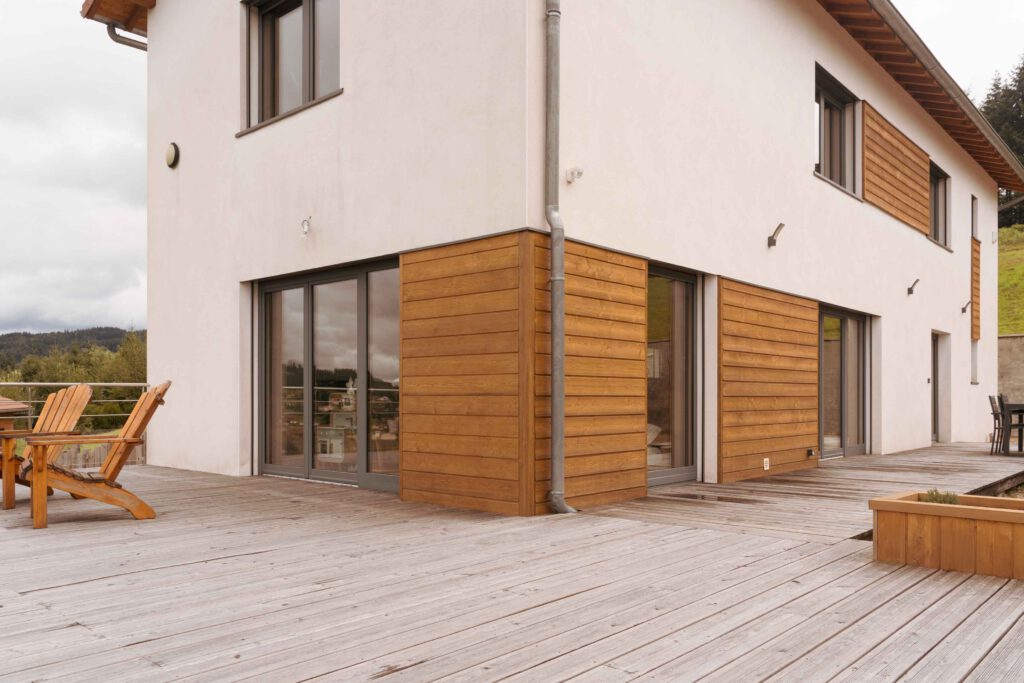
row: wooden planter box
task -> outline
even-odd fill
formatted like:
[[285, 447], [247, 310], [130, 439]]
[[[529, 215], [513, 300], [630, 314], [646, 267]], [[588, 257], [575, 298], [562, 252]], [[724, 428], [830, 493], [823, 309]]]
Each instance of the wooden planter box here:
[[910, 492], [870, 500], [868, 505], [874, 512], [874, 557], [876, 561], [889, 562], [1018, 579], [1024, 578], [1024, 499], [1003, 498], [986, 496], [960, 495], [958, 505], [919, 502], [923, 494]]

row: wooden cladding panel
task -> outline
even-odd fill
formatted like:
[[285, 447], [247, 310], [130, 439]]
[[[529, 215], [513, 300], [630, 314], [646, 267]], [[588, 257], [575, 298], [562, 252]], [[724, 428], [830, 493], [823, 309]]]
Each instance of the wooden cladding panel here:
[[[566, 245], [566, 493], [569, 504], [581, 508], [646, 496], [646, 338], [647, 264], [643, 260], [568, 241]], [[546, 512], [550, 487], [550, 331], [549, 242], [546, 235], [533, 234], [533, 280], [536, 328], [533, 345], [536, 357], [535, 414], [535, 512]]]
[[981, 334], [981, 241], [972, 237], [971, 285], [971, 330], [972, 340], [979, 341]]
[[[729, 482], [817, 466], [817, 456], [807, 457], [808, 449], [818, 450], [818, 304], [813, 301], [721, 278], [719, 294], [719, 482]], [[770, 459], [770, 470], [763, 470], [763, 459]]]
[[[405, 254], [401, 258], [402, 413], [400, 422], [402, 453], [400, 490], [403, 499], [510, 514], [530, 515], [548, 512], [550, 468], [550, 338], [549, 252], [547, 235], [526, 231]], [[566, 488], [570, 503], [582, 508], [646, 495], [646, 261], [570, 242], [567, 246]]]
[[516, 233], [405, 254], [401, 258], [401, 365], [402, 411], [400, 423], [402, 455], [400, 490], [403, 499], [510, 514], [521, 513], [521, 417], [520, 290], [522, 237]]
[[863, 106], [863, 184], [865, 200], [926, 235], [930, 234], [930, 164], [928, 155], [878, 113], [875, 109], [865, 102]]

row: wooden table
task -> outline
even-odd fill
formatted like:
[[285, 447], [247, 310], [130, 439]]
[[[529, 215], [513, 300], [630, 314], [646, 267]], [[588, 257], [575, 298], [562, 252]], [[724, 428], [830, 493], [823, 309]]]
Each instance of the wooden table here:
[[[1021, 416], [1021, 420], [1024, 421], [1024, 404], [1020, 403], [1005, 403], [1003, 409], [1003, 418], [1004, 424], [1002, 450], [1003, 454], [1009, 455], [1010, 449], [1011, 432], [1013, 428], [1014, 424], [1013, 420], [1014, 416]], [[1024, 452], [1024, 438], [1018, 437], [1018, 452]]]

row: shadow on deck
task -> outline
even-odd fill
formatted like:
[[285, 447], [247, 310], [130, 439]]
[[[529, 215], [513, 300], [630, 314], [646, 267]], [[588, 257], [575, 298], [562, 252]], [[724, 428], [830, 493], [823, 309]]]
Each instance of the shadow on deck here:
[[596, 514], [661, 523], [829, 543], [861, 536], [872, 528], [872, 518], [867, 502], [871, 497], [904, 491], [923, 491], [933, 488], [961, 493], [972, 492], [1024, 472], [1024, 457], [989, 455], [989, 444], [944, 444], [896, 454], [851, 456], [823, 462], [819, 468], [730, 484], [681, 483], [650, 488], [648, 498], [605, 507], [592, 511]]

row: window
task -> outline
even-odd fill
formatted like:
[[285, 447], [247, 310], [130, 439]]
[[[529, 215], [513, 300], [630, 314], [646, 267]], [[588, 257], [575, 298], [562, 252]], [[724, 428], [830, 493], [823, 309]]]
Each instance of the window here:
[[978, 202], [977, 197], [972, 195], [971, 200], [971, 235], [973, 239], [978, 240]]
[[356, 484], [376, 488], [395, 489], [400, 459], [400, 422], [399, 275], [396, 263], [388, 262], [282, 278], [260, 284], [260, 342], [264, 391], [260, 402], [261, 464], [262, 472]]
[[855, 181], [856, 97], [821, 67], [816, 66], [815, 106], [818, 135], [817, 154], [815, 168], [816, 173], [851, 192], [856, 192]]
[[249, 110], [247, 120], [249, 126], [280, 116], [303, 105], [337, 92], [340, 86], [340, 0], [244, 0], [249, 12], [247, 27]]
[[930, 186], [931, 216], [930, 237], [941, 245], [948, 246], [948, 191], [949, 177], [936, 164], [930, 163]]
[[971, 384], [975, 385], [979, 384], [978, 359], [978, 341], [974, 340], [971, 344]]

